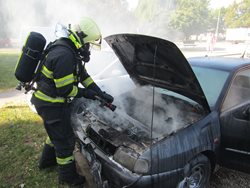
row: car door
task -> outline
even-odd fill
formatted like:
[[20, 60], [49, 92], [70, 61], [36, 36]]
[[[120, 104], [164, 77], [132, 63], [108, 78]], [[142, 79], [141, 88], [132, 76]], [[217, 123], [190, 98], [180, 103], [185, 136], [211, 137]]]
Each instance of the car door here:
[[220, 163], [225, 166], [231, 168], [247, 172], [250, 172], [250, 68], [238, 71], [234, 76], [222, 106], [220, 119], [221, 125], [221, 148]]

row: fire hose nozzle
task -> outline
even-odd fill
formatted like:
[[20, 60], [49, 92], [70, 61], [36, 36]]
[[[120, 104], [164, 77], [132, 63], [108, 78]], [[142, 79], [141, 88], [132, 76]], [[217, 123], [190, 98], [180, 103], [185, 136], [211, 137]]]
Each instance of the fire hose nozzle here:
[[110, 103], [108, 103], [104, 106], [107, 106], [110, 110], [115, 111], [116, 107], [117, 106]]
[[101, 105], [99, 106], [105, 106], [110, 109], [110, 110], [115, 111], [116, 107], [116, 105], [114, 105], [111, 103], [107, 103], [105, 100], [98, 96], [95, 96], [96, 99], [101, 102]]

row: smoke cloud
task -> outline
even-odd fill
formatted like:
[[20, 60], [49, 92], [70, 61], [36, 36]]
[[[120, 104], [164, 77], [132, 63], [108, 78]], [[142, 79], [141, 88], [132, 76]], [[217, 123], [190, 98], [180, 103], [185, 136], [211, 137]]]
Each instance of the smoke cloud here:
[[[24, 0], [26, 1], [10, 0], [6, 1], [0, 0], [0, 5], [1, 9], [0, 16], [1, 27], [0, 32], [0, 38], [7, 38], [12, 40], [12, 46], [21, 49], [25, 42], [27, 36], [29, 32], [34, 31], [39, 32], [44, 35], [48, 43], [56, 39], [55, 33], [55, 27], [58, 22], [68, 27], [68, 24], [77, 23], [81, 18], [86, 16], [92, 18], [97, 23], [101, 30], [103, 38], [116, 33], [121, 33], [136, 32], [136, 20], [126, 7], [127, 7], [126, 1], [112, 0], [105, 0], [101, 1], [95, 0], [52, 0], [54, 1], [46, 0]], [[91, 61], [86, 66], [90, 71], [90, 75], [97, 74], [115, 58], [110, 60], [106, 55], [92, 50]], [[107, 45], [103, 39], [103, 45], [102, 49], [106, 49]]]
[[42, 30], [42, 34], [48, 36], [49, 40], [52, 39], [50, 31], [53, 33], [56, 23], [60, 22], [66, 25], [68, 24], [77, 22], [81, 17], [86, 16], [90, 17], [95, 20], [101, 29], [104, 37], [113, 33], [122, 32], [129, 32], [133, 30], [134, 24], [134, 20], [129, 12], [120, 1], [101, 1], [79, 0], [67, 0], [63, 1], [59, 0], [52, 0], [54, 1], [46, 0], [42, 1], [38, 0], [28, 0], [24, 1], [10, 0], [6, 1], [0, 0], [1, 10], [0, 17], [1, 25], [1, 37], [5, 37], [6, 33], [9, 38], [24, 38], [27, 36], [25, 34], [31, 30]]
[[[154, 102], [153, 99], [153, 92], [152, 87], [146, 86], [148, 87], [139, 87], [116, 98], [115, 102], [114, 102], [117, 106], [117, 110], [113, 112], [106, 108], [99, 108], [97, 100], [95, 103], [91, 102], [88, 105], [89, 110], [94, 112], [100, 119], [105, 121], [108, 125], [120, 130], [124, 130], [128, 129], [134, 132], [134, 134], [140, 137], [139, 132], [143, 138], [146, 132], [147, 137], [149, 138], [151, 130], [151, 125], [153, 122], [153, 138], [162, 138], [187, 126], [201, 118], [203, 112], [193, 112], [190, 106], [189, 106], [184, 103], [175, 101], [174, 99], [166, 95], [162, 95], [159, 90], [154, 92]], [[152, 112], [154, 112], [153, 119], [152, 116]]]
[[[10, 0], [6, 1], [0, 0], [1, 11], [0, 16], [1, 27], [0, 32], [0, 38], [7, 37], [14, 40], [18, 39], [16, 46], [21, 47], [28, 33], [32, 30], [40, 32], [44, 35], [48, 41], [55, 39], [54, 33], [55, 25], [59, 22], [66, 25], [76, 23], [80, 18], [85, 16], [90, 17], [98, 24], [103, 34], [103, 38], [109, 35], [117, 33], [139, 33], [157, 36], [163, 38], [172, 40], [179, 35], [176, 31], [171, 30], [168, 25], [169, 19], [168, 21], [169, 16], [159, 16], [163, 13], [159, 10], [159, 15], [155, 16], [153, 20], [143, 21], [136, 14], [135, 7], [131, 7], [132, 4], [137, 5], [137, 1], [123, 0], [105, 0], [101, 1], [95, 0], [52, 0], [54, 1], [46, 0], [24, 0], [26, 1]], [[158, 7], [167, 6], [170, 12], [174, 9], [174, 5], [169, 6], [169, 3], [156, 1], [155, 3]], [[150, 12], [150, 8], [146, 9], [142, 9], [145, 13]], [[152, 5], [148, 5], [149, 8]]]

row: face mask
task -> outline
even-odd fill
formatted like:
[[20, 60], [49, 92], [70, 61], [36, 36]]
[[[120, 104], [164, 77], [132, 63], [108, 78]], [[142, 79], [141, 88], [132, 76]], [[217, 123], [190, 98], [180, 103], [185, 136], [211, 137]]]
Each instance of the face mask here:
[[78, 50], [81, 57], [81, 60], [85, 62], [88, 62], [90, 59], [90, 49], [89, 51], [90, 47], [90, 45], [91, 44], [87, 43], [83, 45], [78, 49]]

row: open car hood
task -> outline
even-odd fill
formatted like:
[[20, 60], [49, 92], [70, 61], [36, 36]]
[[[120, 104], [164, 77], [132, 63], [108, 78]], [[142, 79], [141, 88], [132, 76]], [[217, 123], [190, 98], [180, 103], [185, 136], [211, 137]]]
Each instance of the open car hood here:
[[132, 79], [141, 85], [151, 85], [167, 89], [185, 96], [195, 101], [203, 106], [205, 110], [210, 111], [208, 103], [199, 83], [188, 62], [182, 53], [177, 46], [173, 43], [169, 41], [149, 36], [133, 34], [118, 34], [116, 35], [112, 35], [105, 38], [106, 42], [110, 45], [113, 50], [118, 57]]

